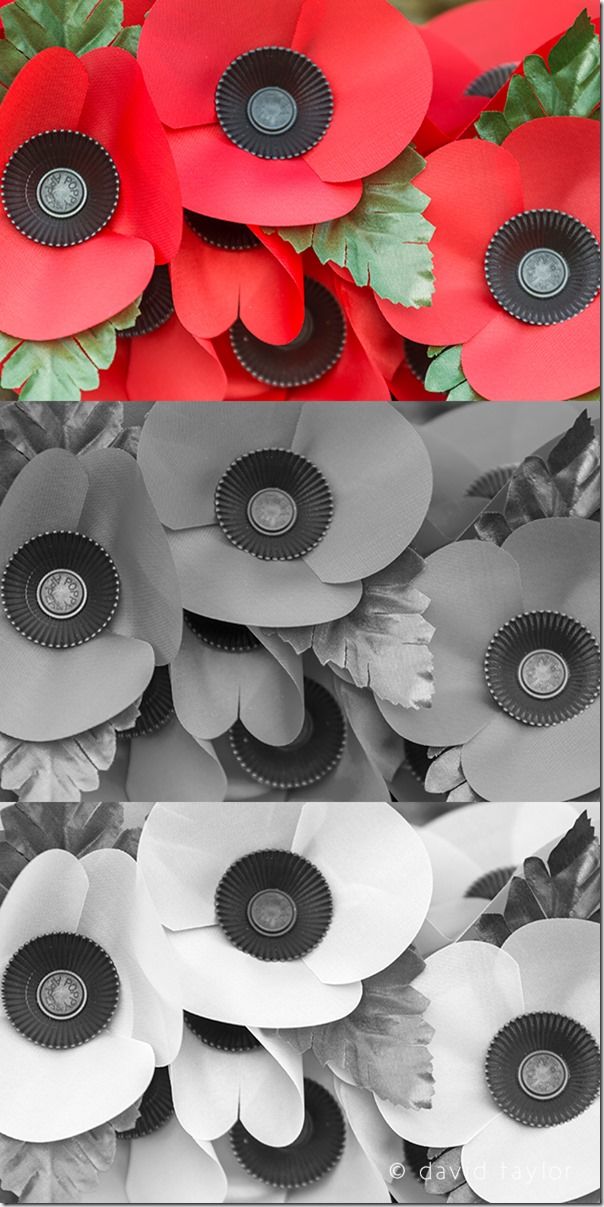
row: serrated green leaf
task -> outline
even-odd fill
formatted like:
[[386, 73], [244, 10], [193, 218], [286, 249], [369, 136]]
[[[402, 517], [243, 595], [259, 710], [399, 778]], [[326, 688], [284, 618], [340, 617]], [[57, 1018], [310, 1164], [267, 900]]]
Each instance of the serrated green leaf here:
[[380, 297], [414, 308], [430, 305], [434, 284], [432, 269], [432, 253], [427, 246], [435, 229], [423, 215], [429, 199], [413, 182], [426, 163], [413, 147], [408, 147], [394, 162], [364, 181], [362, 198], [355, 208], [344, 217], [306, 227], [281, 228], [278, 233], [299, 252], [311, 248], [322, 264], [331, 262], [347, 269], [358, 286], [370, 286]]
[[54, 802], [80, 801], [81, 793], [98, 789], [100, 772], [108, 770], [114, 760], [116, 749], [116, 732], [132, 726], [138, 714], [138, 706], [132, 705], [118, 717], [75, 736], [50, 742], [26, 742], [0, 733], [0, 787], [17, 794], [21, 802], [41, 801]]
[[81, 1202], [83, 1193], [93, 1189], [101, 1173], [110, 1167], [115, 1157], [116, 1137], [114, 1127], [108, 1123], [70, 1139], [46, 1143], [23, 1142], [0, 1134], [0, 1180], [4, 1188], [17, 1195], [20, 1203], [50, 1203]]
[[330, 1064], [346, 1073], [354, 1083], [395, 1104], [416, 1109], [429, 1107], [434, 1091], [432, 1060], [428, 1048], [434, 1032], [423, 1016], [429, 1002], [411, 983], [426, 966], [413, 949], [409, 948], [388, 968], [364, 981], [361, 1001], [351, 1014], [341, 1020], [318, 1026], [279, 1033], [300, 1052], [311, 1050], [322, 1065]]
[[547, 116], [591, 117], [600, 102], [600, 44], [588, 14], [585, 9], [548, 54], [548, 63], [539, 55], [530, 55], [522, 62], [522, 74], [514, 75], [510, 79], [502, 112], [484, 111], [474, 125], [481, 138], [501, 144], [512, 130], [528, 121]]
[[364, 581], [362, 599], [353, 611], [341, 619], [312, 626], [280, 630], [280, 636], [299, 652], [311, 648], [321, 664], [343, 669], [359, 688], [369, 688], [380, 698], [405, 707], [416, 708], [428, 706], [433, 692], [432, 656], [428, 646], [435, 629], [422, 616], [430, 600], [412, 584], [423, 567], [423, 560], [409, 548], [388, 568]]
[[139, 312], [138, 299], [118, 314], [95, 327], [62, 339], [47, 341], [20, 341], [0, 333], [0, 359], [5, 358], [0, 377], [2, 387], [18, 390], [20, 401], [72, 402], [80, 400], [82, 393], [96, 389], [99, 384], [99, 371], [108, 368], [114, 359], [116, 348], [116, 330], [123, 330], [134, 323]]
[[0, 44], [0, 78], [4, 88], [8, 88], [27, 61], [48, 47], [63, 47], [79, 55], [104, 46], [117, 45], [136, 55], [140, 26], [123, 28], [123, 0], [15, 0], [1, 9], [5, 37]]
[[462, 345], [455, 345], [450, 347], [446, 347], [431, 357], [424, 384], [426, 389], [431, 392], [446, 393], [466, 380], [461, 364]]
[[138, 49], [142, 27], [138, 25], [124, 27], [113, 41], [112, 45], [125, 50], [135, 58], [138, 53]]
[[537, 856], [531, 856], [523, 862], [523, 875], [512, 877], [503, 913], [486, 913], [480, 916], [474, 928], [478, 938], [500, 946], [514, 931], [531, 922], [545, 918], [570, 918], [591, 919], [599, 908], [600, 866], [600, 846], [585, 810], [552, 850], [545, 861]]

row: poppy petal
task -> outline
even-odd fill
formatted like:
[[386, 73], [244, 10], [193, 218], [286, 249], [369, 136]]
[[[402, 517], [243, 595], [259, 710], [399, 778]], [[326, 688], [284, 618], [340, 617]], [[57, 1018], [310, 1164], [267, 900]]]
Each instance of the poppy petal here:
[[56, 128], [78, 129], [80, 116], [87, 94], [89, 82], [83, 61], [70, 51], [59, 47], [50, 47], [37, 54], [24, 65], [4, 97], [0, 111], [0, 164], [3, 169], [8, 158], [24, 141], [36, 134]]
[[152, 399], [164, 401], [176, 399], [196, 401], [213, 401], [223, 399], [226, 387], [226, 375], [211, 344], [206, 340], [195, 338], [185, 329], [176, 316], [172, 317], [156, 331], [132, 340], [127, 378], [128, 398], [134, 400]]
[[564, 116], [544, 118], [527, 122], [515, 129], [506, 139], [503, 146], [516, 160], [520, 167], [525, 208], [549, 208], [571, 214], [586, 225], [599, 237], [600, 227], [600, 209], [598, 200], [600, 161], [600, 143], [597, 123], [590, 120]]

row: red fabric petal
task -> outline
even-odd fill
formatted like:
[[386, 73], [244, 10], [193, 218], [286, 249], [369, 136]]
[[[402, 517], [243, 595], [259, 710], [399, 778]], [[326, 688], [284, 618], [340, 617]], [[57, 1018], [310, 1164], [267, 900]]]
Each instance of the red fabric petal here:
[[45, 340], [58, 338], [84, 330], [118, 313], [142, 293], [152, 274], [154, 263], [153, 250], [148, 242], [104, 231], [89, 241], [67, 249], [43, 247], [21, 235], [0, 211], [0, 253], [5, 281], [10, 281], [10, 287], [0, 291], [0, 330], [23, 339]]
[[346, 341], [342, 355], [336, 366], [317, 381], [309, 385], [288, 391], [287, 398], [309, 401], [325, 400], [330, 401], [347, 401], [352, 400], [379, 401], [390, 400], [391, 396], [388, 385], [376, 365], [371, 361], [348, 323]]
[[288, 398], [288, 391], [268, 386], [252, 377], [242, 366], [234, 355], [232, 351], [228, 334], [224, 333], [213, 343], [227, 377], [227, 399], [239, 401], [268, 399], [278, 401]]
[[128, 400], [153, 400], [215, 401], [225, 397], [226, 377], [212, 346], [206, 341], [199, 341], [189, 334], [174, 315], [170, 320], [155, 332], [133, 339], [127, 378]]
[[265, 246], [247, 251], [228, 251], [209, 246], [185, 225], [181, 248], [171, 267], [172, 286], [176, 310], [187, 329], [199, 337], [212, 338], [223, 332], [240, 316], [247, 327], [259, 338], [268, 342], [283, 343], [293, 339], [300, 329], [304, 315], [302, 270], [300, 257], [276, 236], [266, 236], [259, 229], [256, 233]]
[[82, 60], [69, 51], [59, 47], [43, 50], [25, 65], [7, 92], [0, 108], [0, 170], [17, 147], [32, 135], [56, 128], [77, 128], [88, 89], [88, 78]]
[[544, 327], [525, 324], [500, 310], [494, 319], [463, 348], [462, 363], [468, 380], [475, 390], [487, 399], [499, 401], [523, 401], [534, 399], [553, 401], [568, 399], [595, 389], [599, 384], [600, 332], [600, 304], [597, 298], [584, 312], [565, 322]]
[[402, 401], [417, 401], [436, 402], [444, 399], [445, 395], [427, 391], [419, 380], [412, 373], [403, 359], [392, 380], [391, 387], [395, 399]]
[[600, 206], [599, 185], [600, 163], [600, 132], [598, 123], [584, 118], [562, 117], [548, 117], [528, 122], [514, 130], [505, 141], [504, 147], [516, 160], [520, 167], [525, 208], [547, 208], [558, 209], [571, 214], [587, 225], [599, 238], [600, 228]]
[[[219, 78], [232, 60], [244, 51], [268, 45], [290, 46], [301, 0], [257, 0], [243, 5], [240, 0], [162, 0], [156, 1], [143, 26], [138, 57], [154, 102], [165, 124], [175, 128], [215, 122], [214, 94]], [[198, 212], [208, 212], [199, 205]]]
[[525, 0], [478, 0], [469, 6], [462, 5], [440, 15], [429, 22], [426, 28], [476, 60], [481, 71], [502, 63], [519, 61], [550, 38], [570, 27], [580, 12], [586, 7], [590, 16], [597, 17], [599, 9], [594, 0], [534, 0], [528, 5]]
[[400, 337], [388, 324], [378, 307], [375, 296], [370, 289], [362, 289], [344, 282], [333, 279], [329, 286], [337, 296], [360, 343], [381, 374], [387, 381], [391, 380], [400, 364], [402, 356], [402, 346]]
[[322, 182], [304, 158], [274, 161], [263, 160], [241, 150], [229, 141], [218, 127], [209, 126], [170, 132], [170, 144], [177, 168], [185, 207], [211, 216], [248, 224], [269, 225], [294, 225], [322, 221], [341, 216], [353, 209], [360, 199], [362, 191], [361, 181], [350, 181], [345, 184], [331, 184]]
[[89, 52], [83, 59], [90, 81], [90, 87], [82, 113], [79, 128], [99, 140], [114, 159], [120, 175], [120, 200], [111, 224], [115, 232], [147, 239], [154, 246], [157, 263], [169, 262], [178, 250], [182, 229], [182, 214], [178, 181], [167, 139], [145, 86], [140, 68], [131, 55], [124, 50], [108, 47]]
[[133, 24], [142, 24], [146, 14], [153, 4], [153, 0], [123, 0], [123, 6], [124, 12], [123, 25], [126, 26]]
[[492, 298], [485, 281], [483, 264], [485, 250], [493, 234], [505, 220], [523, 208], [520, 171], [513, 157], [503, 148], [487, 142], [466, 140], [443, 147], [429, 156], [426, 169], [417, 177], [417, 185], [432, 198], [424, 213], [437, 228], [430, 244], [434, 258], [435, 290], [430, 307], [415, 310], [377, 299], [380, 309], [395, 329], [415, 340], [427, 344], [453, 344], [467, 340], [485, 325], [499, 308]]
[[374, 172], [395, 158], [411, 141], [427, 111], [432, 85], [432, 74], [429, 57], [418, 31], [386, 0], [328, 0], [303, 0], [299, 20], [292, 43], [293, 48], [309, 56], [326, 75], [334, 95], [334, 116], [325, 137], [306, 155], [307, 161], [324, 180], [345, 181]]
[[100, 372], [99, 386], [97, 390], [83, 393], [82, 399], [88, 401], [121, 401], [127, 398], [127, 375], [130, 353], [130, 340], [118, 337], [116, 355], [112, 364], [109, 369]]
[[441, 143], [447, 141], [473, 122], [487, 103], [486, 98], [465, 95], [466, 87], [480, 74], [482, 69], [473, 58], [438, 35], [429, 22], [419, 30], [429, 52], [433, 71], [434, 85], [426, 118], [441, 132]]

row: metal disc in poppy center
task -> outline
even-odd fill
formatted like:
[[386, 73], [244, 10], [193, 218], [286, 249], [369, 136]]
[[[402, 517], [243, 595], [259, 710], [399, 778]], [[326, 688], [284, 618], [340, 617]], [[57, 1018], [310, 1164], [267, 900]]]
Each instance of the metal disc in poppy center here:
[[478, 75], [465, 89], [465, 95], [481, 97], [489, 99], [495, 96], [506, 83], [518, 65], [517, 62], [507, 62], [490, 68]]
[[82, 243], [96, 235], [111, 219], [119, 199], [120, 181], [115, 163], [104, 147], [96, 140], [78, 131], [57, 128], [34, 135], [19, 146], [12, 154], [5, 166], [0, 187], [2, 204], [9, 219], [20, 232], [34, 242], [53, 247], [67, 247]]
[[487, 1053], [485, 1069], [487, 1083], [492, 1096], [500, 1109], [516, 1122], [533, 1127], [552, 1127], [568, 1121], [583, 1113], [598, 1094], [600, 1083], [600, 1050], [593, 1036], [577, 1021], [556, 1013], [536, 1012], [518, 1016], [500, 1030], [493, 1039]]
[[271, 344], [261, 340], [250, 332], [239, 319], [230, 327], [229, 336], [234, 354], [249, 374], [256, 379], [271, 386], [285, 389], [302, 387], [321, 379], [340, 360], [346, 340], [346, 324], [341, 307], [332, 293], [313, 279], [305, 278], [305, 317], [301, 331], [293, 340], [285, 344]]
[[204, 644], [211, 648], [230, 653], [250, 653], [262, 647], [262, 642], [245, 626], [207, 617], [185, 610], [184, 615], [185, 623], [192, 633]]
[[239, 148], [263, 159], [290, 159], [302, 155], [318, 143], [327, 131], [333, 115], [333, 99], [329, 83], [321, 70], [305, 55], [286, 47], [265, 46], [242, 53], [230, 63], [218, 82], [215, 97], [216, 114], [224, 133]]
[[139, 1105], [139, 1116], [134, 1126], [124, 1131], [115, 1131], [119, 1140], [134, 1140], [144, 1137], [157, 1131], [173, 1116], [174, 1110], [169, 1072], [167, 1067], [157, 1067]]
[[600, 688], [600, 653], [598, 644], [588, 629], [573, 618], [553, 611], [531, 611], [514, 617], [497, 631], [487, 648], [484, 665], [486, 681], [491, 695], [504, 712], [525, 724], [536, 726], [551, 726], [570, 719], [583, 711], [597, 698]]
[[333, 517], [333, 501], [330, 489], [323, 475], [309, 460], [287, 449], [267, 448], [244, 454], [232, 462], [218, 483], [215, 493], [215, 512], [217, 521], [225, 536], [238, 548], [264, 560], [292, 560], [306, 554], [321, 541]]
[[255, 737], [239, 719], [228, 732], [231, 750], [239, 765], [257, 782], [276, 789], [293, 790], [309, 786], [322, 780], [340, 763], [346, 743], [346, 727], [343, 715], [333, 696], [321, 685], [312, 680], [304, 679], [305, 719], [300, 735], [292, 742], [282, 746], [272, 746]]
[[187, 225], [206, 243], [222, 250], [235, 251], [245, 251], [252, 250], [261, 246], [260, 241], [246, 225], [204, 215], [185, 209], [184, 215]]
[[226, 1023], [219, 1020], [210, 1019], [184, 1011], [184, 1020], [187, 1027], [201, 1042], [208, 1046], [224, 1052], [241, 1053], [256, 1050], [261, 1046], [260, 1042], [253, 1033], [244, 1026]]
[[3, 1006], [9, 1021], [26, 1038], [43, 1047], [62, 1049], [76, 1047], [91, 1040], [107, 1026], [115, 1011], [119, 996], [119, 977], [113, 961], [97, 943], [78, 933], [58, 932], [38, 936], [21, 947], [8, 962], [2, 979], [1, 994]]
[[306, 1114], [300, 1137], [287, 1146], [275, 1147], [264, 1144], [258, 1140], [238, 1121], [230, 1131], [231, 1144], [238, 1161], [249, 1174], [271, 1186], [290, 1189], [300, 1188], [317, 1182], [333, 1169], [340, 1159], [345, 1148], [346, 1132], [343, 1114], [334, 1097], [320, 1084], [305, 1077], [304, 1086]]
[[15, 629], [33, 643], [53, 648], [69, 648], [83, 644], [98, 635], [111, 621], [119, 603], [120, 581], [116, 566], [107, 552], [94, 539], [76, 532], [60, 530], [37, 535], [21, 546], [7, 562], [0, 585], [0, 599], [6, 616]]
[[167, 265], [159, 265], [154, 270], [150, 280], [143, 293], [139, 305], [139, 313], [133, 326], [116, 331], [117, 337], [127, 339], [148, 334], [160, 328], [172, 317], [174, 310], [169, 271]]
[[134, 725], [128, 729], [120, 731], [119, 737], [128, 740], [152, 734], [163, 728], [171, 719], [174, 715], [174, 707], [171, 689], [170, 673], [167, 666], [160, 666], [155, 668], [151, 680], [144, 692], [139, 707], [139, 714]]
[[485, 276], [490, 291], [504, 310], [521, 321], [536, 325], [552, 325], [570, 319], [585, 309], [598, 293], [600, 286], [600, 248], [596, 237], [582, 222], [565, 212], [548, 209], [534, 209], [524, 211], [507, 220], [493, 235], [485, 254]]
[[330, 889], [322, 873], [306, 858], [287, 850], [267, 849], [253, 852], [235, 861], [223, 875], [216, 889], [215, 904], [218, 923], [232, 944], [239, 949], [258, 959], [268, 961], [288, 961], [298, 959], [316, 947], [327, 931], [331, 922], [333, 907]]

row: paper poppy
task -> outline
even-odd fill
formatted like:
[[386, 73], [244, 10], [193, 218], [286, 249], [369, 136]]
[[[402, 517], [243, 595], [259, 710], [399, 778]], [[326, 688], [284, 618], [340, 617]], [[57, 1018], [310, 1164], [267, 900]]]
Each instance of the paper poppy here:
[[238, 320], [259, 339], [271, 343], [287, 343], [299, 334], [304, 318], [304, 294], [301, 258], [291, 246], [275, 234], [268, 234], [259, 229], [225, 221], [186, 211], [181, 247], [171, 266], [171, 278], [176, 310], [184, 326], [199, 339], [212, 338], [227, 330]]
[[477, 393], [490, 400], [567, 399], [594, 389], [599, 381], [599, 135], [594, 121], [569, 117], [547, 117], [527, 122], [511, 132], [501, 146], [476, 140], [461, 140], [433, 152], [417, 181], [431, 199], [426, 214], [437, 229], [431, 243], [436, 284], [431, 307], [416, 312], [379, 299], [378, 305], [395, 328], [409, 338], [431, 345], [463, 344], [461, 367]]
[[165, 1065], [175, 1057], [181, 1043], [182, 1011], [176, 987], [175, 962], [134, 860], [122, 850], [94, 851], [79, 860], [67, 851], [53, 849], [36, 856], [20, 873], [4, 899], [0, 913], [0, 966], [1, 970], [0, 1045], [4, 1091], [0, 1103], [0, 1131], [19, 1140], [43, 1143], [78, 1135], [120, 1114], [144, 1092], [156, 1064]]
[[391, 1126], [408, 1140], [432, 1147], [462, 1145], [461, 1164], [467, 1184], [487, 1202], [568, 1202], [588, 1193], [598, 1186], [599, 1101], [599, 932], [594, 923], [577, 919], [559, 918], [536, 921], [517, 929], [500, 949], [490, 944], [464, 941], [432, 954], [414, 986], [430, 999], [425, 1018], [436, 1028], [431, 1047], [436, 1085], [430, 1111], [413, 1111], [381, 1102], [380, 1109]]
[[180, 584], [184, 608], [200, 615], [238, 624], [264, 626], [308, 624], [349, 613], [361, 597], [360, 579], [389, 564], [410, 542], [425, 516], [431, 489], [430, 465], [419, 434], [388, 405], [265, 403], [154, 406], [144, 423], [138, 460], [157, 511], [167, 530]]
[[143, 28], [138, 57], [148, 86], [169, 136], [186, 207], [217, 218], [246, 223], [293, 225], [331, 219], [352, 210], [361, 196], [361, 178], [391, 162], [412, 139], [426, 111], [431, 89], [429, 56], [417, 31], [385, 0], [333, 0], [327, 12], [321, 0], [287, 0], [279, 5], [264, 0], [244, 14], [236, 0], [227, 0], [218, 11], [199, 6], [192, 0], [156, 0]]
[[181, 235], [182, 217], [179, 187], [167, 140], [147, 92], [139, 66], [130, 54], [118, 48], [99, 48], [79, 57], [69, 51], [55, 46], [39, 53], [22, 68], [3, 100], [0, 115], [0, 168], [2, 175], [0, 214], [0, 245], [5, 272], [12, 282], [0, 301], [0, 330], [22, 339], [51, 340], [84, 330], [113, 316], [135, 300], [149, 282], [155, 264], [169, 261], [177, 250]]
[[109, 1169], [101, 1174], [92, 1190], [82, 1195], [80, 1201], [84, 1203], [168, 1203], [176, 1200], [180, 1203], [215, 1203], [223, 1201], [226, 1193], [226, 1178], [211, 1144], [196, 1139], [184, 1129], [175, 1112], [168, 1069], [164, 1066], [156, 1069], [139, 1105], [139, 1116], [135, 1126], [125, 1132], [117, 1130], [115, 1159]]
[[296, 1140], [304, 1125], [304, 1099], [302, 1058], [285, 1039], [262, 1031], [186, 1013], [182, 1047], [169, 1071], [176, 1115], [188, 1132], [199, 1141], [217, 1140], [240, 1120], [249, 1133], [266, 1145], [286, 1145]]
[[553, 518], [535, 520], [515, 530], [502, 546], [466, 539], [433, 552], [415, 583], [432, 600], [426, 614], [436, 630], [431, 646], [434, 656], [435, 692], [429, 709], [411, 711], [377, 700], [383, 714], [400, 734], [425, 746], [461, 746], [461, 764], [468, 783], [484, 799], [497, 801], [571, 799], [591, 791], [599, 784], [599, 621], [597, 581], [599, 570], [599, 526], [590, 520]]
[[385, 803], [253, 803], [156, 804], [144, 826], [139, 849], [139, 863], [179, 963], [185, 1009], [199, 1015], [245, 1026], [288, 1027], [329, 1021], [350, 1012], [361, 998], [361, 980], [391, 963], [411, 942], [426, 914], [431, 890], [429, 860], [415, 831]]
[[242, 1203], [269, 1202], [308, 1203], [349, 1202], [378, 1204], [391, 1202], [383, 1172], [351, 1125], [340, 1100], [339, 1091], [343, 1084], [329, 1069], [322, 1067], [313, 1056], [304, 1057], [306, 1118], [303, 1130], [294, 1144], [280, 1147], [256, 1144], [243, 1127], [232, 1129], [229, 1136], [218, 1142], [216, 1150], [227, 1177], [229, 1202]]
[[162, 264], [156, 268], [142, 295], [139, 315], [134, 326], [117, 333], [117, 351], [110, 368], [101, 372], [98, 389], [84, 394], [84, 398], [92, 400], [125, 399], [140, 400], [144, 399], [169, 400], [175, 397], [185, 400], [208, 400], [223, 399], [226, 389], [226, 377], [210, 341], [190, 334], [174, 311], [168, 268]]
[[430, 856], [433, 871], [434, 887], [429, 914], [418, 945], [423, 955], [457, 939], [508, 882], [525, 858], [532, 856], [544, 845], [570, 830], [577, 818], [577, 810], [572, 804], [532, 801], [528, 803], [475, 803], [445, 813], [421, 827], [421, 836]]
[[426, 135], [432, 139], [428, 149], [449, 141], [476, 119], [480, 112], [504, 85], [521, 61], [571, 26], [580, 12], [586, 9], [591, 17], [599, 17], [599, 7], [590, 0], [535, 0], [528, 12], [522, 0], [474, 0], [470, 9], [461, 4], [440, 13], [420, 27], [421, 35], [429, 51], [434, 74], [434, 87], [424, 128], [419, 137], [420, 149], [424, 148]]
[[296, 336], [287, 343], [260, 340], [240, 319], [231, 326], [228, 333], [215, 340], [215, 347], [228, 378], [226, 398], [239, 400], [251, 398], [318, 400], [387, 400], [391, 398], [390, 384], [404, 358], [402, 342], [380, 312], [371, 291], [360, 289], [327, 266], [322, 266], [310, 252], [302, 258], [304, 277], [304, 321]]
[[[386, 780], [392, 747], [398, 744], [402, 752], [403, 743], [390, 729], [371, 698], [363, 701], [365, 706], [362, 710], [344, 708], [334, 676], [311, 658], [305, 658], [302, 721], [287, 743], [276, 744], [283, 733], [275, 726], [272, 731], [258, 723], [249, 728], [241, 721], [236, 722], [223, 737], [216, 739], [215, 750], [227, 778], [226, 800], [256, 800], [389, 801], [390, 793]], [[373, 710], [369, 733], [363, 714], [368, 708]], [[380, 747], [389, 749], [387, 756]]]
[[3, 674], [3, 690], [0, 702], [0, 732], [30, 741], [50, 741], [83, 731], [117, 715], [143, 694], [156, 664], [167, 664], [177, 652], [181, 635], [182, 613], [174, 568], [166, 538], [149, 499], [135, 461], [126, 451], [102, 448], [79, 456], [58, 448], [45, 450], [25, 465], [0, 505], [0, 658]]

